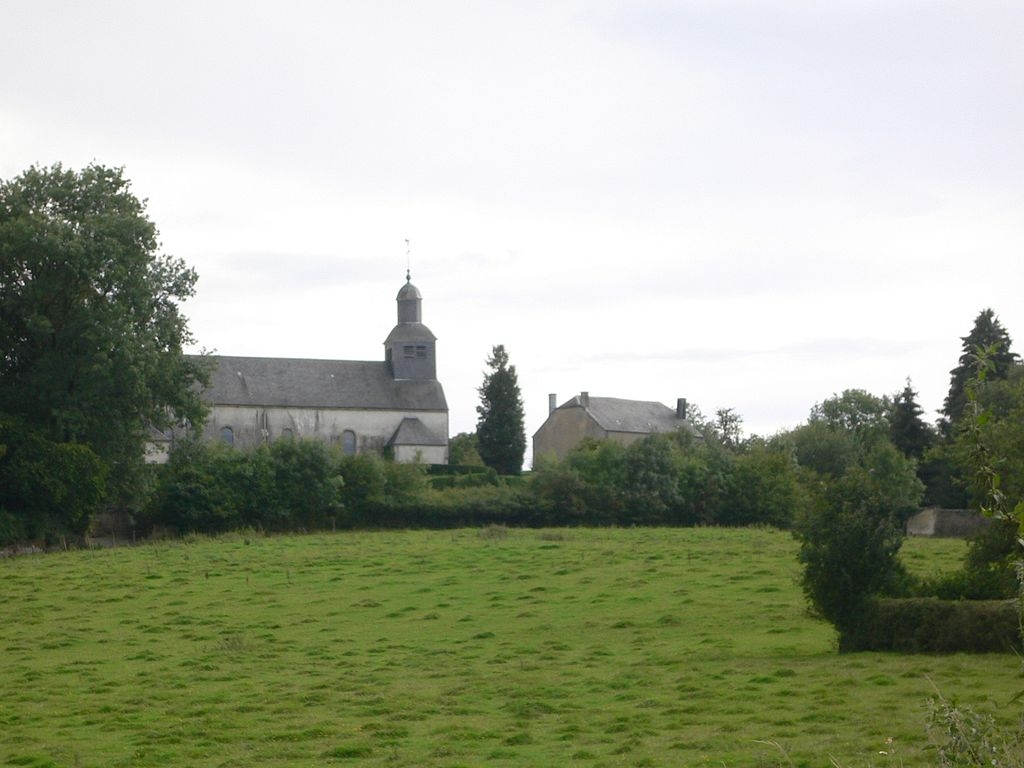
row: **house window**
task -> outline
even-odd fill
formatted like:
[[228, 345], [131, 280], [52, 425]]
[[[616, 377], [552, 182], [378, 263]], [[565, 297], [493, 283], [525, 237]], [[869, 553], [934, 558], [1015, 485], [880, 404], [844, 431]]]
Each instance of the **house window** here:
[[426, 345], [405, 345], [403, 349], [403, 357], [406, 359], [426, 359]]
[[354, 455], [356, 452], [356, 446], [357, 446], [355, 433], [351, 430], [344, 430], [342, 437], [342, 450], [345, 455]]
[[220, 433], [220, 437], [222, 441], [228, 445], [233, 445], [234, 441], [233, 429], [229, 426], [221, 427]]

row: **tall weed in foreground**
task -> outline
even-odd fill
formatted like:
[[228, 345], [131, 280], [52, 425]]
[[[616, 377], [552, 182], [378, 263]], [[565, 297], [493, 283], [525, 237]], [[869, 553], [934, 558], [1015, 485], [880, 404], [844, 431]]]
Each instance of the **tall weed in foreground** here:
[[929, 700], [928, 734], [936, 743], [938, 761], [936, 765], [942, 768], [950, 768], [991, 766], [991, 768], [1018, 768], [1024, 764], [1024, 736], [1019, 727], [1017, 733], [1009, 735], [1001, 731], [991, 715], [980, 713], [938, 694]]

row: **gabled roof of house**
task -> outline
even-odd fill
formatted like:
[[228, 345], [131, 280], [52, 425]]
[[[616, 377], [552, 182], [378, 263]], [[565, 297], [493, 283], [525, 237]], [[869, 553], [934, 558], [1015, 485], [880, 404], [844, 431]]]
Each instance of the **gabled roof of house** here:
[[436, 435], [417, 418], [413, 417], [406, 417], [402, 421], [389, 443], [395, 446], [403, 445], [408, 446], [447, 446], [447, 441], [443, 438]]
[[219, 405], [286, 406], [319, 408], [430, 411], [447, 410], [447, 404], [441, 384], [435, 380], [394, 379], [386, 363], [376, 362], [283, 358], [208, 356], [212, 366], [210, 386], [204, 393], [206, 400]]
[[[690, 423], [677, 417], [676, 411], [658, 402], [589, 396], [589, 405], [584, 408], [601, 428], [609, 432], [642, 433], [640, 434], [673, 432]], [[558, 408], [583, 407], [581, 396], [577, 395]]]

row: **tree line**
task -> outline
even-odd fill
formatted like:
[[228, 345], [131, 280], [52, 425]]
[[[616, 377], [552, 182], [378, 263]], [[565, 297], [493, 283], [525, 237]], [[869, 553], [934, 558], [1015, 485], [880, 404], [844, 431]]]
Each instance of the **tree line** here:
[[[950, 507], [978, 506], [988, 490], [975, 474], [977, 435], [1001, 457], [999, 494], [1020, 498], [1024, 481], [1024, 380], [1008, 334], [991, 309], [982, 310], [964, 343], [938, 425], [925, 423], [911, 383], [890, 397], [850, 389], [814, 405], [805, 424], [769, 437], [743, 437], [741, 416], [725, 408], [706, 418], [693, 408], [695, 433], [654, 435], [627, 446], [605, 441], [585, 441], [560, 462], [539, 460], [528, 477], [520, 477], [525, 444], [522, 401], [514, 368], [503, 345], [493, 347], [481, 388], [476, 432], [451, 440], [452, 468], [437, 476], [424, 467], [400, 467], [373, 456], [340, 457], [323, 445], [273, 445], [245, 454], [185, 442], [162, 470], [143, 465], [144, 446], [152, 431], [183, 423], [202, 424], [206, 408], [198, 395], [207, 377], [201, 363], [181, 352], [193, 339], [179, 304], [193, 294], [196, 274], [180, 260], [160, 253], [157, 230], [120, 170], [93, 165], [77, 172], [53, 165], [0, 183], [0, 543], [84, 535], [98, 509], [126, 510], [139, 524], [205, 532], [246, 524], [280, 531], [344, 525], [450, 525], [498, 522], [526, 525], [770, 525], [807, 531], [835, 529], [854, 508], [889, 527], [871, 529], [885, 540], [922, 502]], [[981, 349], [987, 368], [983, 385], [971, 385]], [[983, 408], [985, 420], [964, 420], [967, 406]]]

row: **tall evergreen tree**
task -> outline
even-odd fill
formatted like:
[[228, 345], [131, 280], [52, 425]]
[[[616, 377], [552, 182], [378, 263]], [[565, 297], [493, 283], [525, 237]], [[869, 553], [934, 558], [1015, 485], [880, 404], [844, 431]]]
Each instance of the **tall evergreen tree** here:
[[1007, 378], [1019, 356], [1011, 351], [1012, 340], [999, 321], [992, 309], [986, 308], [980, 312], [970, 333], [962, 339], [962, 351], [957, 367], [950, 371], [951, 379], [949, 392], [944, 402], [942, 428], [948, 435], [951, 427], [959, 421], [963, 414], [967, 401], [965, 388], [967, 383], [975, 374], [974, 365], [978, 349], [990, 350], [989, 361], [993, 365], [987, 376], [988, 381]]
[[894, 397], [889, 414], [890, 439], [906, 456], [921, 460], [925, 450], [933, 443], [935, 435], [931, 427], [922, 418], [923, 410], [916, 400], [917, 394], [912, 388], [910, 379], [908, 378], [904, 389]]
[[483, 383], [478, 390], [482, 402], [476, 407], [479, 415], [477, 426], [477, 449], [485, 464], [501, 474], [517, 474], [521, 472], [526, 445], [523, 405], [515, 367], [508, 365], [508, 355], [503, 345], [496, 345], [487, 361], [490, 372], [485, 374]]

